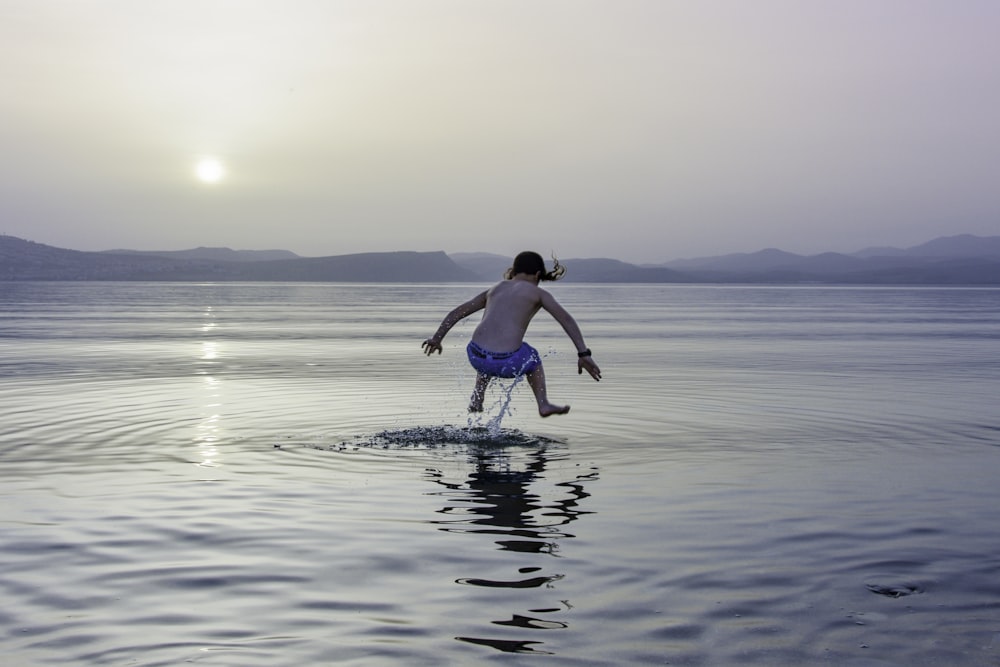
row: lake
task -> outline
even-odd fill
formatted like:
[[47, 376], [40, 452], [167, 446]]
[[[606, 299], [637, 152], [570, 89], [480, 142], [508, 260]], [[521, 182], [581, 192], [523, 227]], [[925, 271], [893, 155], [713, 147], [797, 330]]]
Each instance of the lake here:
[[4, 665], [525, 665], [999, 665], [1000, 661], [1000, 410], [1000, 289], [555, 284], [548, 287], [577, 319], [605, 379], [577, 375], [575, 349], [552, 318], [539, 313], [526, 338], [543, 354], [551, 401], [572, 405], [570, 414], [540, 419], [525, 383], [492, 386], [483, 416], [465, 413], [474, 378], [463, 352], [478, 315], [461, 323], [446, 337], [442, 356], [424, 357], [419, 346], [449, 310], [486, 286], [244, 283], [4, 283], [0, 287], [0, 656]]

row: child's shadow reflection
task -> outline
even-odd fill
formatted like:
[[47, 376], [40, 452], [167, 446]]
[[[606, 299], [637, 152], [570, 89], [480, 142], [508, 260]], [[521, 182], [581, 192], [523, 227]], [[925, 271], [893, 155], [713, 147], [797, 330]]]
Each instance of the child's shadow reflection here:
[[[490, 608], [510, 603], [509, 589], [534, 589], [517, 598], [526, 607], [507, 618], [492, 621], [493, 625], [535, 630], [568, 629], [568, 622], [558, 619], [573, 607], [569, 601], [551, 593], [566, 573], [544, 573], [551, 557], [558, 557], [563, 541], [575, 537], [565, 529], [588, 511], [580, 509], [580, 503], [589, 496], [583, 485], [598, 478], [598, 469], [573, 467], [568, 471], [568, 453], [544, 446], [536, 448], [470, 448], [469, 459], [472, 468], [464, 482], [449, 482], [439, 470], [428, 470], [427, 478], [445, 488], [437, 494], [447, 499], [447, 504], [438, 511], [444, 518], [431, 521], [444, 532], [490, 535], [501, 551], [514, 552], [511, 576], [502, 578], [458, 577], [455, 583], [487, 589], [508, 589], [498, 600], [490, 600]], [[544, 652], [538, 646], [542, 641], [505, 638], [479, 638], [460, 636], [459, 640], [491, 647], [506, 652]]]

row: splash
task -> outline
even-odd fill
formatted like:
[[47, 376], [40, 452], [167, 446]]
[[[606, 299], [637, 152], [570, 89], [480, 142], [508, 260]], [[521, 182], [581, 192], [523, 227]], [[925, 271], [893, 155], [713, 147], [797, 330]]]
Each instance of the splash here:
[[[502, 425], [503, 419], [512, 413], [511, 407], [514, 391], [518, 385], [524, 378], [524, 376], [517, 376], [509, 384], [498, 380], [494, 382], [493, 386], [499, 387], [499, 396], [489, 409], [479, 414], [469, 417], [467, 425], [469, 429], [485, 428], [492, 437], [500, 437], [503, 432]], [[495, 416], [490, 417], [483, 423], [484, 416], [495, 412]]]
[[[465, 427], [448, 425], [440, 426], [426, 426], [386, 430], [370, 435], [363, 435], [335, 446], [336, 449], [358, 448], [406, 449], [433, 448], [452, 445], [502, 448], [514, 446], [534, 446], [565, 443], [564, 441], [543, 436], [528, 434], [517, 429], [503, 428], [503, 420], [513, 413], [511, 406], [516, 388], [525, 380], [525, 375], [518, 375], [507, 382], [497, 378], [490, 384], [490, 391], [495, 400], [483, 412], [470, 414]], [[552, 347], [542, 358], [546, 358], [556, 353]]]
[[455, 445], [490, 447], [535, 446], [559, 443], [559, 440], [537, 435], [528, 434], [516, 429], [500, 429], [494, 430], [480, 426], [462, 427], [450, 425], [426, 426], [381, 431], [372, 435], [359, 436], [350, 441], [340, 443], [339, 448], [346, 447], [396, 449], [410, 449], [433, 448]]
[[[511, 406], [515, 390], [526, 378], [525, 371], [533, 359], [526, 359], [523, 365], [509, 383], [498, 377], [493, 379], [489, 385], [491, 393], [497, 397], [491, 406], [483, 412], [470, 417], [468, 421], [468, 427], [484, 427], [497, 437], [502, 431], [502, 422], [506, 416], [513, 414]], [[542, 360], [546, 359], [557, 354], [556, 349], [550, 346], [546, 352], [539, 355]], [[484, 415], [495, 414], [491, 417], [484, 422]]]

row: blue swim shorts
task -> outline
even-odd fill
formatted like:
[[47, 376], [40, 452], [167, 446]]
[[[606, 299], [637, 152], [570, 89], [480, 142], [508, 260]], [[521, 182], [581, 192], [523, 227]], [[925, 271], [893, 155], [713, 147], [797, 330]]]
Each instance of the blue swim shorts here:
[[522, 344], [517, 350], [511, 352], [497, 353], [485, 349], [474, 342], [470, 341], [467, 347], [468, 359], [473, 368], [482, 374], [493, 377], [508, 378], [514, 378], [534, 371], [541, 363], [541, 359], [536, 349], [526, 343]]

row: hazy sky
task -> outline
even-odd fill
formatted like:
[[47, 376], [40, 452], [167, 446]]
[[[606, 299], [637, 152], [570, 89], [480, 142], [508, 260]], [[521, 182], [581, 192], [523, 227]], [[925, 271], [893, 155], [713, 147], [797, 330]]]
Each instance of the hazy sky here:
[[[990, 0], [0, 0], [0, 233], [74, 249], [181, 249], [204, 245], [251, 249], [284, 248], [309, 256], [406, 249], [510, 253], [529, 248], [567, 258], [601, 256], [647, 262], [777, 247], [793, 252], [850, 251], [871, 245], [914, 245], [948, 233], [1000, 235], [1000, 1]], [[224, 171], [215, 183], [199, 181], [196, 165], [202, 158], [218, 159]]]

